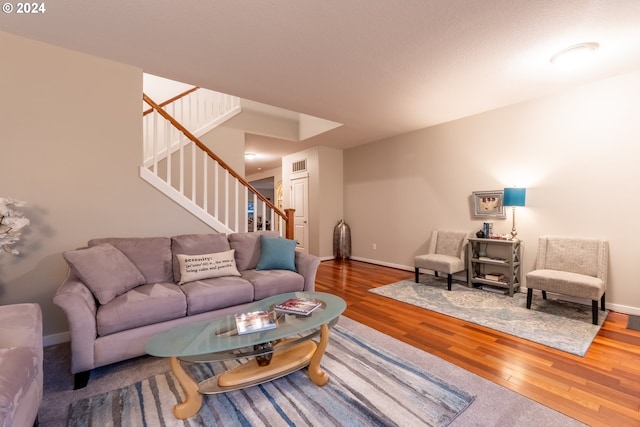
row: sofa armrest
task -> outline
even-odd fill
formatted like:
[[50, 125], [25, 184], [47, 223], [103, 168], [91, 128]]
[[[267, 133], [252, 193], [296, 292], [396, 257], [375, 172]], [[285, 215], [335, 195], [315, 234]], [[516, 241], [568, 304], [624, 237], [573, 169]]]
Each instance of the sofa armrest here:
[[93, 295], [83, 282], [70, 272], [67, 278], [58, 289], [52, 301], [63, 310], [67, 317], [71, 339], [72, 361], [71, 372], [76, 373], [91, 370], [94, 366], [94, 344], [97, 337], [97, 327], [96, 322], [97, 308], [95, 299]]
[[316, 275], [320, 262], [320, 258], [312, 255], [296, 251], [295, 257], [295, 261], [297, 272], [301, 274], [304, 278], [304, 291], [315, 291], [315, 281]]

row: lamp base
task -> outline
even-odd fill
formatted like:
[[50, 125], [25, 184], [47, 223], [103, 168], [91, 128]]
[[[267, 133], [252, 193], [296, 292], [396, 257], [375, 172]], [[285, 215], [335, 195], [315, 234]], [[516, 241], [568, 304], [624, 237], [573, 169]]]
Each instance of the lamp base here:
[[516, 230], [515, 221], [515, 214], [516, 208], [514, 207], [516, 206], [512, 207], [512, 230], [510, 234], [511, 234], [511, 240], [517, 240], [516, 235], [518, 234]]

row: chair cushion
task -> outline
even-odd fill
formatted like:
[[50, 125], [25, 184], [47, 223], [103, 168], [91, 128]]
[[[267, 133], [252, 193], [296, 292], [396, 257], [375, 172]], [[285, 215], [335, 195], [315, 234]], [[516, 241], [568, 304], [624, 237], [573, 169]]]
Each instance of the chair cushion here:
[[285, 270], [296, 271], [295, 260], [295, 252], [297, 241], [283, 238], [260, 235], [261, 248], [261, 252], [259, 261], [255, 270]]
[[228, 251], [216, 253], [197, 255], [192, 255], [176, 254], [180, 267], [180, 279], [179, 284], [204, 279], [228, 276], [241, 276], [236, 267], [234, 255], [235, 250], [232, 249]]
[[601, 279], [587, 275], [563, 271], [546, 269], [532, 271], [526, 274], [526, 282], [527, 288], [542, 290], [571, 296], [579, 298], [585, 298], [591, 300], [597, 300], [601, 298], [605, 291], [605, 283]]
[[414, 266], [417, 268], [422, 268], [444, 273], [451, 274], [465, 270], [464, 261], [458, 257], [440, 254], [429, 254], [425, 255], [416, 256], [414, 260]]
[[141, 285], [116, 298], [106, 305], [99, 307], [96, 318], [98, 335], [103, 336], [122, 331], [183, 317], [186, 315], [187, 304], [185, 296], [178, 285], [171, 283], [158, 283]]
[[448, 255], [454, 257], [459, 257], [461, 253], [467, 234], [462, 232], [456, 232], [438, 231], [435, 254]]
[[572, 238], [554, 238], [551, 237], [547, 239], [544, 269], [565, 271], [592, 276], [598, 276], [599, 247], [601, 243], [597, 240]]
[[111, 244], [106, 243], [88, 248], [64, 252], [63, 256], [76, 275], [84, 282], [101, 304], [106, 304], [118, 296], [137, 286], [145, 283], [146, 279], [129, 258]]

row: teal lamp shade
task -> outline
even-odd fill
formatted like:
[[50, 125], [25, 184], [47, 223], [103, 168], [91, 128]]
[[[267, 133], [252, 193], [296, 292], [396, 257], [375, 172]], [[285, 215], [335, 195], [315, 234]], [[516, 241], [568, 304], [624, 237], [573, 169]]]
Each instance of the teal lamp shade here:
[[504, 194], [503, 205], [507, 207], [511, 206], [512, 207], [521, 207], [525, 206], [526, 190], [525, 188], [504, 188]]

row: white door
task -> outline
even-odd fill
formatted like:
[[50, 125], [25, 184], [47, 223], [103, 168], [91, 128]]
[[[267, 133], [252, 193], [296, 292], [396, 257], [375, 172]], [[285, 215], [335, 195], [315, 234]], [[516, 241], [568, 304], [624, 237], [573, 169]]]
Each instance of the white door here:
[[291, 180], [292, 189], [291, 194], [291, 198], [292, 206], [295, 210], [294, 215], [294, 239], [297, 240], [297, 249], [304, 253], [308, 253], [308, 242], [309, 238], [308, 219], [308, 177], [304, 177]]

